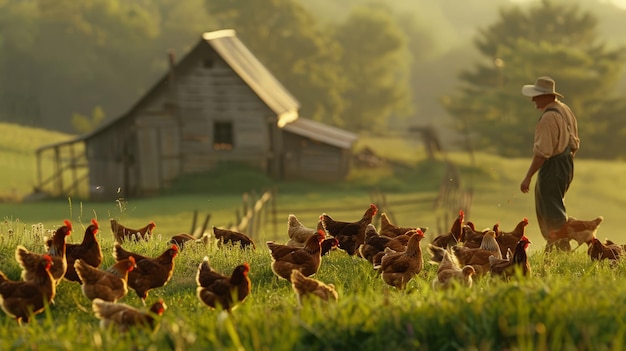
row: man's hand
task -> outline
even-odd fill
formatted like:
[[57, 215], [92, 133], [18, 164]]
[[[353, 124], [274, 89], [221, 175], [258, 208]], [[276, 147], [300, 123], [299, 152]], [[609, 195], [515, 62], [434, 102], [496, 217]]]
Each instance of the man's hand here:
[[525, 177], [521, 183], [520, 188], [520, 190], [524, 193], [528, 193], [529, 191], [529, 190], [531, 179], [530, 177]]

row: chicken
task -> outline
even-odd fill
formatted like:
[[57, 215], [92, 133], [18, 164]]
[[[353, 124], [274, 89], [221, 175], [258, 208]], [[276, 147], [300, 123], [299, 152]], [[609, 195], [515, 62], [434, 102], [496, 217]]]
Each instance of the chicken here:
[[489, 272], [490, 268], [489, 257], [493, 255], [498, 258], [502, 258], [501, 251], [495, 237], [495, 232], [489, 229], [484, 235], [480, 248], [469, 248], [462, 246], [452, 246], [452, 251], [462, 266], [469, 265], [473, 266], [477, 277], [479, 277]]
[[54, 299], [56, 292], [56, 284], [50, 271], [51, 267], [54, 263], [50, 255], [44, 254], [38, 258], [32, 279], [28, 281], [10, 281], [3, 272], [0, 272], [0, 306], [5, 313], [13, 318], [20, 324], [24, 322], [28, 323], [31, 317], [42, 312], [47, 304], [48, 304]]
[[126, 259], [121, 260], [117, 262], [106, 271], [101, 270], [88, 264], [81, 259], [77, 259], [74, 264], [75, 269], [82, 283], [82, 292], [88, 299], [93, 300], [97, 298], [110, 302], [115, 302], [123, 297], [127, 295], [128, 290], [127, 285], [128, 277], [128, 273], [134, 269], [135, 265], [135, 258], [131, 256]]
[[[49, 244], [47, 253], [52, 259], [53, 264], [50, 271], [57, 286], [63, 278], [67, 270], [66, 247], [66, 237], [71, 234], [72, 226], [68, 220], [65, 220], [63, 225], [56, 230], [51, 239], [45, 241]], [[16, 261], [22, 266], [22, 273], [21, 277], [26, 281], [32, 280], [36, 277], [39, 264], [42, 254], [34, 253], [29, 251], [22, 246], [18, 245], [15, 254]]]
[[416, 229], [416, 233], [411, 236], [407, 244], [406, 251], [402, 252], [392, 252], [392, 250], [387, 249], [389, 252], [384, 255], [381, 260], [381, 265], [377, 268], [381, 273], [382, 278], [384, 282], [400, 290], [404, 289], [409, 281], [422, 270], [423, 266], [422, 252], [420, 246], [420, 242], [424, 236], [423, 232], [419, 229]]
[[373, 263], [373, 259], [375, 255], [383, 251], [387, 244], [391, 239], [390, 237], [386, 236], [380, 236], [374, 225], [370, 223], [367, 227], [365, 233], [364, 243], [359, 246], [359, 255], [371, 263]]
[[587, 251], [589, 256], [593, 260], [601, 260], [606, 259], [610, 260], [615, 261], [619, 260], [623, 254], [623, 248], [619, 245], [614, 244], [611, 242], [603, 244], [599, 239], [593, 237], [590, 243]]
[[321, 263], [321, 247], [320, 243], [324, 240], [325, 236], [323, 231], [321, 231], [310, 237], [307, 241], [304, 248], [297, 248], [279, 244], [269, 241], [266, 244], [269, 248], [272, 259], [271, 268], [275, 275], [286, 280], [290, 281], [291, 271], [294, 269], [301, 271], [303, 275], [308, 276], [315, 274], [319, 270]]
[[166, 285], [172, 277], [174, 266], [174, 259], [177, 255], [179, 251], [177, 246], [173, 245], [156, 258], [152, 258], [124, 250], [119, 243], [115, 243], [114, 248], [114, 257], [119, 261], [133, 257], [136, 262], [136, 267], [128, 273], [128, 284], [136, 293], [141, 299], [144, 304], [150, 290]]
[[81, 283], [81, 281], [75, 270], [74, 263], [78, 258], [85, 263], [95, 267], [99, 267], [103, 258], [101, 248], [96, 236], [99, 229], [98, 222], [94, 219], [92, 219], [91, 224], [86, 229], [82, 242], [79, 244], [66, 244], [66, 251], [67, 269], [64, 277], [68, 280]]
[[[392, 224], [389, 219], [386, 213], [382, 212], [380, 218], [381, 222], [380, 226], [379, 235], [393, 238], [394, 237], [405, 234], [408, 231], [418, 229], [415, 227], [402, 227]], [[420, 227], [423, 233], [427, 233], [426, 232], [428, 228], [424, 227]]]
[[292, 287], [297, 297], [298, 303], [301, 307], [304, 300], [311, 297], [316, 297], [322, 299], [323, 301], [338, 300], [338, 294], [334, 285], [335, 284], [326, 284], [316, 279], [305, 277], [299, 270], [292, 270], [290, 279], [292, 284]]
[[457, 245], [463, 241], [463, 227], [465, 216], [464, 211], [459, 210], [458, 216], [453, 223], [450, 230], [447, 234], [440, 235], [434, 238], [431, 243], [432, 245], [445, 248]]
[[147, 241], [151, 239], [153, 229], [157, 226], [153, 221], [149, 222], [146, 226], [138, 229], [132, 229], [124, 226], [114, 219], [111, 219], [110, 222], [112, 231], [116, 242], [123, 243], [127, 240], [131, 240], [136, 242], [142, 240]]
[[529, 276], [531, 273], [531, 268], [528, 259], [526, 250], [529, 244], [531, 243], [524, 234], [516, 245], [512, 258], [508, 253], [506, 259], [500, 259], [494, 256], [489, 257], [491, 276], [500, 276], [507, 279], [516, 275], [518, 271], [524, 276]]
[[214, 308], [222, 308], [228, 311], [232, 310], [239, 303], [243, 302], [250, 293], [251, 289], [251, 282], [248, 276], [250, 268], [247, 263], [239, 265], [235, 268], [230, 276], [220, 274], [210, 267], [208, 257], [205, 256], [198, 268], [196, 277], [197, 289], [197, 296], [199, 300], [208, 306]]
[[321, 255], [323, 256], [330, 252], [332, 250], [337, 248], [339, 244], [339, 241], [335, 238], [327, 238], [322, 241], [320, 245], [321, 249]]
[[374, 255], [372, 259], [372, 263], [374, 267], [380, 266], [382, 258], [388, 250], [395, 252], [404, 252], [411, 236], [413, 236], [418, 230], [422, 231], [418, 227], [417, 229], [411, 230], [406, 233], [390, 239], [385, 245], [384, 250]]
[[115, 303], [109, 302], [99, 299], [92, 300], [92, 308], [96, 317], [100, 320], [100, 328], [107, 329], [111, 326], [115, 326], [121, 332], [126, 332], [133, 328], [146, 328], [153, 331], [156, 327], [157, 317], [162, 316], [168, 306], [161, 300], [153, 303], [148, 311], [142, 311], [131, 306], [121, 303]]
[[[481, 231], [477, 230], [473, 222], [469, 221], [463, 227], [463, 246], [469, 248], [477, 248], [481, 246], [484, 234], [490, 229], [485, 229]], [[497, 232], [496, 235], [497, 238]]]
[[288, 220], [288, 233], [289, 241], [285, 244], [289, 246], [300, 247], [304, 247], [304, 244], [309, 237], [316, 234], [321, 228], [323, 230], [322, 222], [318, 221], [316, 229], [310, 228], [305, 226], [299, 221], [295, 215], [289, 213]]
[[441, 251], [439, 255], [443, 256], [439, 264], [437, 272], [437, 276], [432, 283], [433, 289], [447, 289], [452, 287], [456, 284], [471, 287], [473, 283], [473, 279], [472, 277], [476, 272], [473, 266], [469, 265], [466, 265], [461, 268], [460, 264], [454, 255], [453, 255], [446, 249], [431, 245], [429, 245], [429, 249], [433, 251]]
[[502, 257], [506, 254], [510, 248], [513, 251], [519, 241], [525, 234], [525, 229], [529, 223], [528, 219], [524, 217], [516, 226], [511, 232], [500, 232], [500, 234], [496, 234], [496, 239], [500, 247]]
[[174, 235], [168, 242], [168, 244], [172, 244], [177, 246], [181, 252], [183, 250], [187, 242], [193, 242], [195, 243], [197, 239], [193, 236], [187, 233], [179, 233], [181, 234]]
[[213, 226], [213, 230], [215, 238], [218, 239], [221, 244], [239, 244], [242, 249], [250, 247], [256, 250], [256, 246], [251, 238], [244, 234], [239, 232], [226, 229], [216, 228], [218, 227]]
[[355, 222], [344, 222], [335, 220], [325, 213], [320, 216], [320, 220], [326, 233], [335, 238], [339, 241], [339, 248], [346, 251], [351, 256], [355, 255], [360, 245], [364, 243], [365, 232], [367, 225], [371, 223], [378, 210], [377, 206], [371, 203], [369, 207], [365, 212], [361, 219]]
[[579, 220], [573, 217], [569, 217], [566, 223], [558, 230], [549, 232], [549, 243], [553, 243], [561, 239], [574, 240], [579, 244], [574, 250], [576, 250], [583, 243], [590, 243], [595, 236], [598, 229], [603, 220], [603, 216], [599, 216], [592, 220]]

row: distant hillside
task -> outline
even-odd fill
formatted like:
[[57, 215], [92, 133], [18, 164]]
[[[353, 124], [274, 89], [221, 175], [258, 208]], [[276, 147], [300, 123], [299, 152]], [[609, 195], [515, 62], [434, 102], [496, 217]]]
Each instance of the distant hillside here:
[[41, 146], [73, 138], [75, 136], [54, 131], [0, 122], [0, 131], [2, 131], [2, 138], [0, 138], [0, 167], [3, 169], [0, 172], [0, 201], [13, 200], [20, 199], [32, 191], [36, 178], [36, 159], [35, 150]]

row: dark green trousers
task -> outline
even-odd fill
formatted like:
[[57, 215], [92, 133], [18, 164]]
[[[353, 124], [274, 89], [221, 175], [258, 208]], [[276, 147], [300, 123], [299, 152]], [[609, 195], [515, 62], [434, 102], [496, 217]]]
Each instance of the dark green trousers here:
[[[574, 167], [573, 158], [569, 147], [562, 153], [546, 160], [540, 169], [535, 187], [535, 201], [536, 213], [539, 227], [542, 235], [547, 239], [551, 230], [558, 230], [567, 220], [567, 214], [564, 202], [565, 195], [573, 179]], [[558, 249], [569, 251], [570, 249], [569, 240], [562, 240], [554, 244]], [[553, 247], [545, 247], [549, 251]]]

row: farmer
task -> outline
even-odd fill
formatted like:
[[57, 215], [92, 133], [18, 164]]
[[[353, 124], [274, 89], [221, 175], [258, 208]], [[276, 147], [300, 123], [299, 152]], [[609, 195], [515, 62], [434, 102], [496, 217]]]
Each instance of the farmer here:
[[524, 85], [521, 91], [524, 96], [530, 97], [538, 110], [542, 111], [542, 115], [537, 122], [534, 135], [533, 158], [526, 174], [520, 185], [520, 190], [524, 193], [529, 192], [529, 187], [534, 174], [539, 171], [535, 187], [535, 205], [538, 224], [542, 235], [547, 240], [546, 251], [550, 251], [555, 246], [562, 251], [571, 251], [569, 239], [564, 239], [553, 243], [549, 238], [550, 230], [558, 230], [567, 220], [567, 215], [564, 200], [565, 195], [573, 178], [574, 170], [573, 158], [579, 147], [580, 141], [578, 135], [577, 120], [571, 109], [557, 98], [564, 96], [555, 91], [555, 82], [551, 77], [538, 77], [533, 85]]

